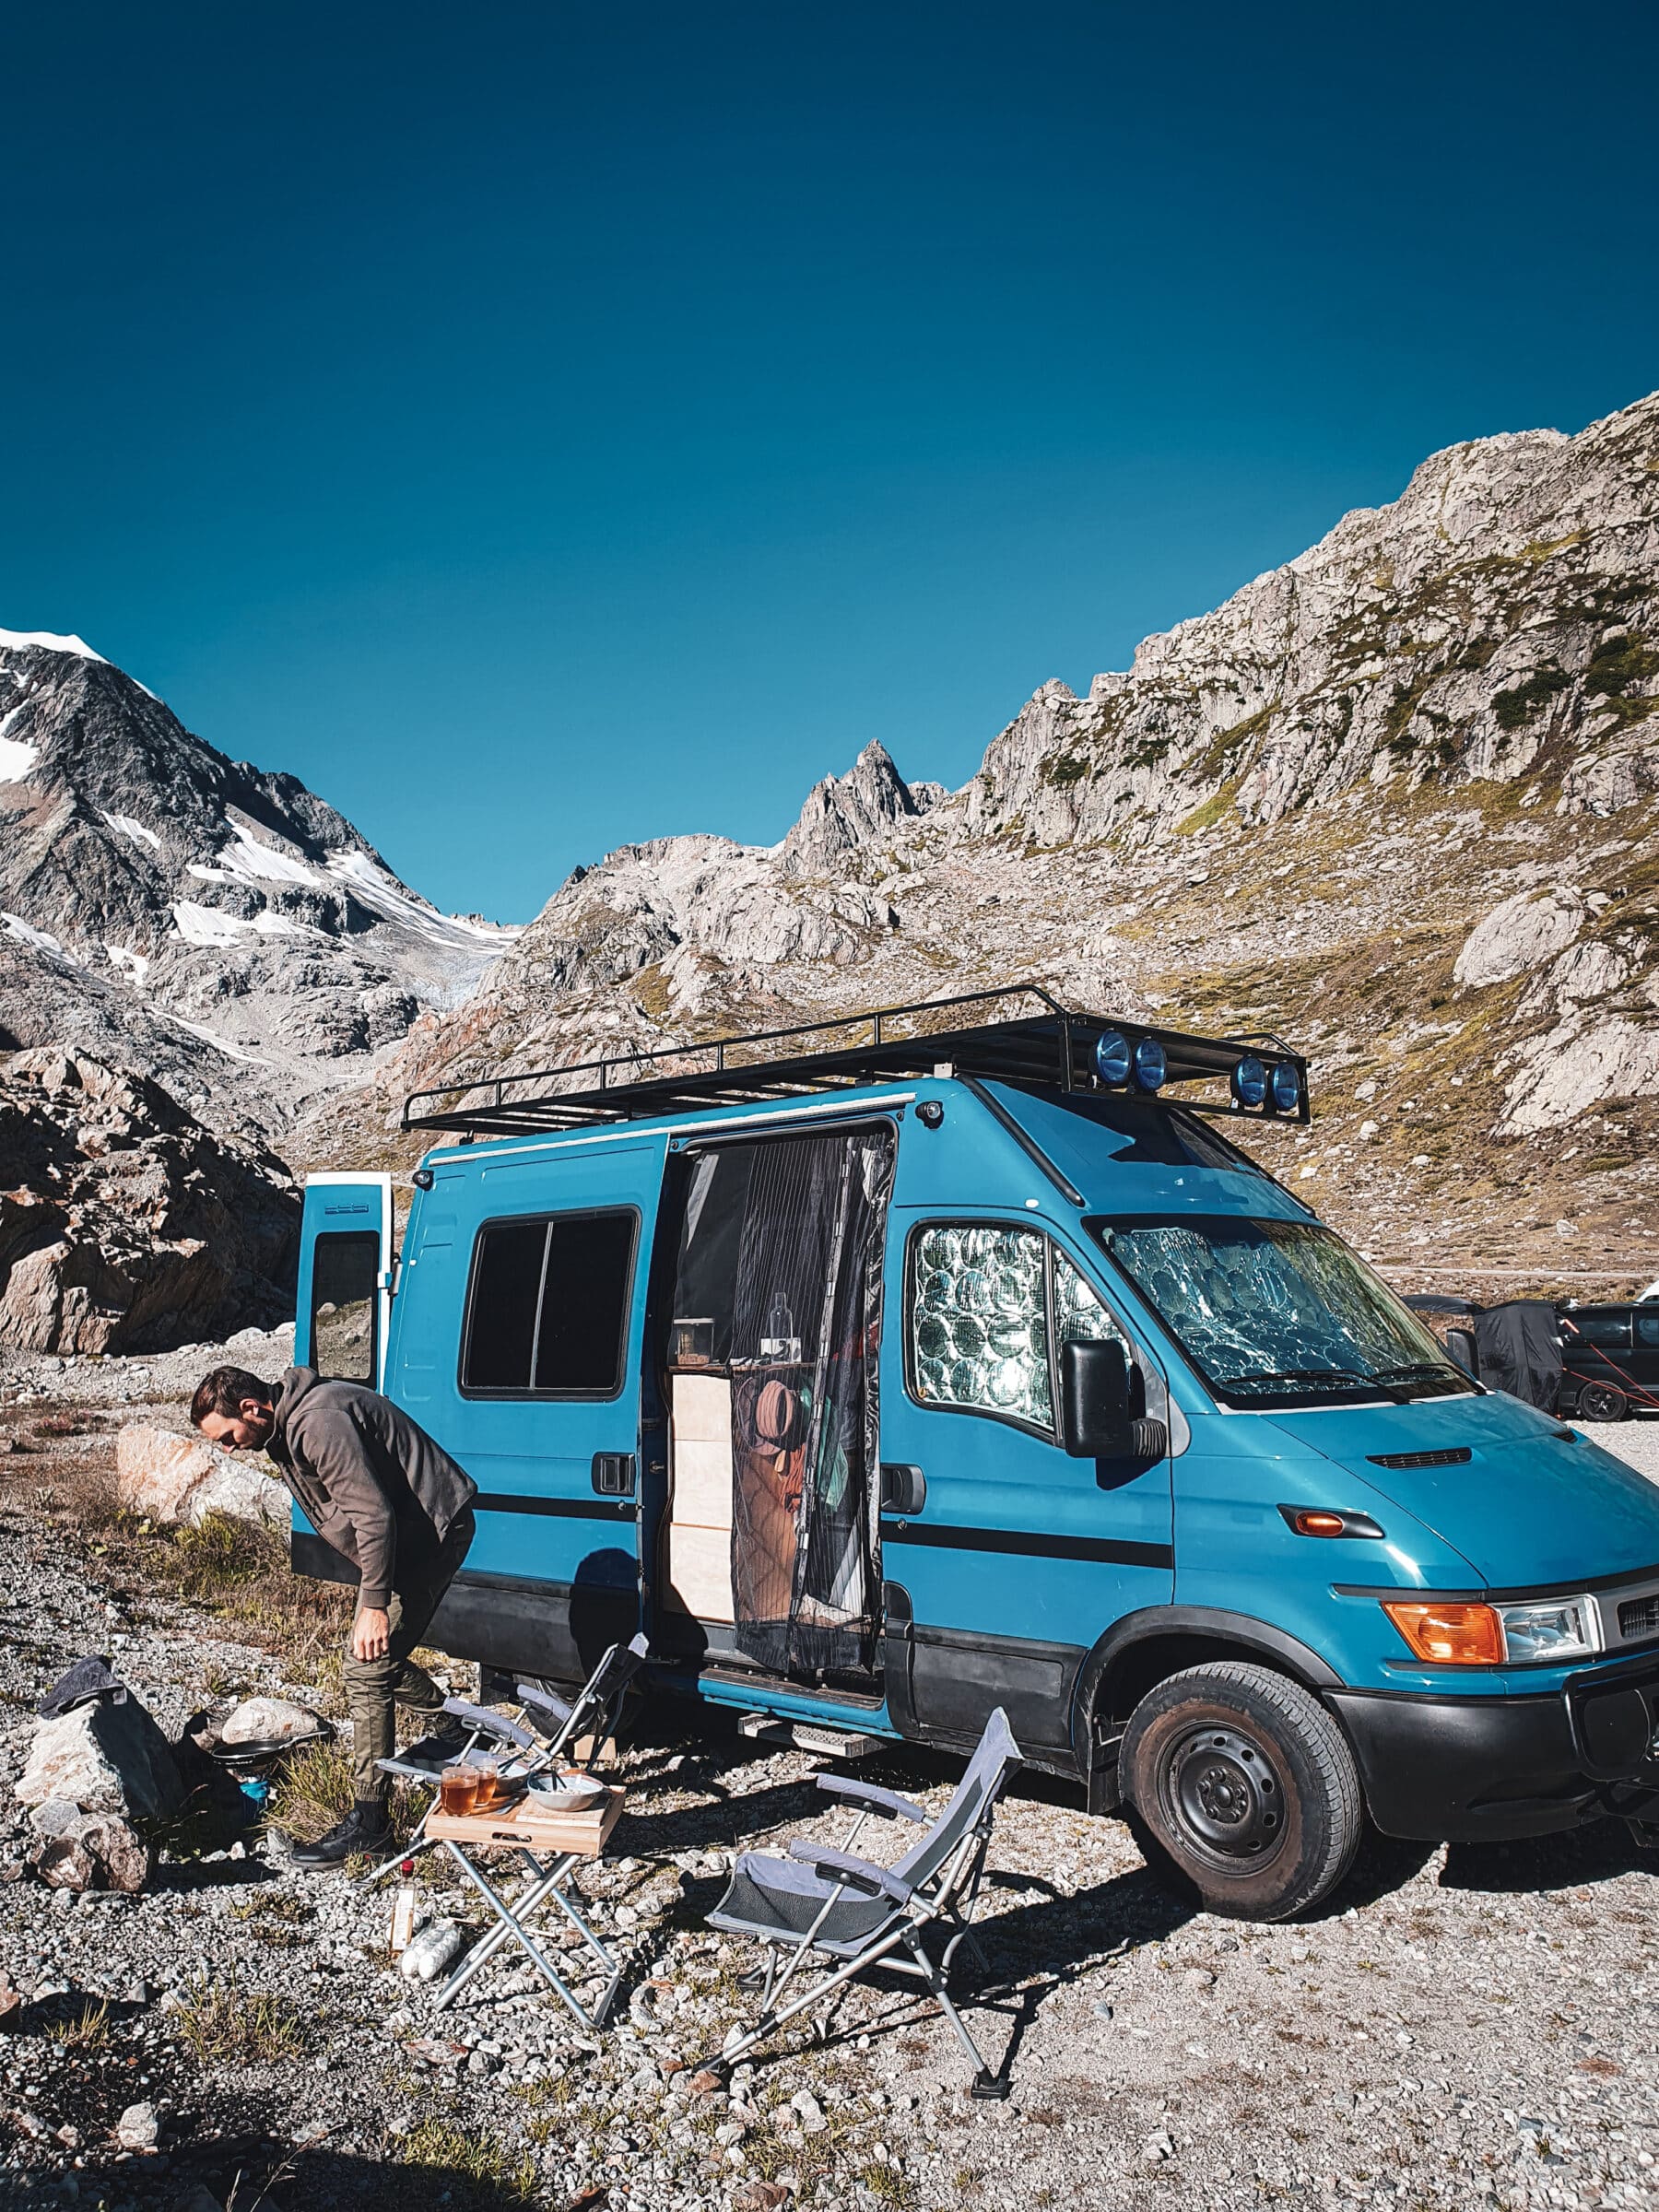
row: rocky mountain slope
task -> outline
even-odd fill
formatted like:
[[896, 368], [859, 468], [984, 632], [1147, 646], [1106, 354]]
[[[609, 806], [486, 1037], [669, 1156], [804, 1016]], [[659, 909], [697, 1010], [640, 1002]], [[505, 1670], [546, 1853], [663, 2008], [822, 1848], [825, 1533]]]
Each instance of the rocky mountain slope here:
[[1406, 1274], [1490, 1269], [1483, 1287], [1545, 1278], [1592, 1295], [1659, 1270], [1659, 394], [1570, 437], [1547, 430], [1481, 440], [1430, 457], [1391, 507], [1348, 514], [1318, 546], [1207, 614], [1142, 643], [1129, 671], [1098, 676], [1085, 699], [1049, 682], [989, 747], [980, 774], [959, 794], [906, 784], [882, 745], [867, 745], [850, 775], [819, 783], [782, 844], [764, 851], [698, 835], [622, 849], [570, 878], [463, 1006], [421, 1015], [357, 1115], [330, 1123], [327, 1147], [361, 1159], [412, 1152], [388, 1134], [396, 1092], [486, 1072], [535, 1066], [1036, 976], [1079, 1004], [1213, 1028], [1275, 1027], [1315, 1053], [1315, 1127], [1251, 1138], [1364, 1246]]
[[476, 920], [445, 917], [403, 885], [355, 828], [292, 777], [233, 762], [183, 728], [163, 703], [76, 638], [0, 631], [0, 1018], [14, 1045], [73, 1044], [164, 1080], [211, 1119], [277, 1131], [303, 1101], [363, 1080], [377, 1052], [400, 1040], [418, 1010], [462, 999], [512, 934]]

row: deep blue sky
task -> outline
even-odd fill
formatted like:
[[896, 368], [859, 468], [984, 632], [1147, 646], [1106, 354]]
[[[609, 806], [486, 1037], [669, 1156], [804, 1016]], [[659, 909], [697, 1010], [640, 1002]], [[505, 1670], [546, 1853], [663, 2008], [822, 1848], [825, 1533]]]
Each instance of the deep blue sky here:
[[574, 863], [629, 839], [700, 827], [769, 841], [787, 828], [809, 782], [879, 735], [909, 774], [959, 782], [1038, 683], [1124, 665], [1135, 643], [1304, 547], [1349, 507], [1387, 500], [1429, 450], [1497, 429], [1579, 426], [1659, 386], [1652, 88], [1659, 43], [1651, 6], [1134, 7], [1057, 0], [477, 5], [53, 5], [8, 14], [0, 339], [0, 627], [78, 630], [227, 752], [300, 773], [441, 905], [525, 918]]

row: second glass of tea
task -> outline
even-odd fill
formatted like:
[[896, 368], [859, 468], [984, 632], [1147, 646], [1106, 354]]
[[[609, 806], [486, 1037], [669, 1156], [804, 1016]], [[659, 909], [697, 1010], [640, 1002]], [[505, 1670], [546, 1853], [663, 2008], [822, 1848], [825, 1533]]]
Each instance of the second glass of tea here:
[[476, 1809], [480, 1793], [480, 1786], [485, 1778], [477, 1766], [466, 1762], [459, 1762], [443, 1768], [440, 1779], [440, 1808], [446, 1815], [468, 1815]]

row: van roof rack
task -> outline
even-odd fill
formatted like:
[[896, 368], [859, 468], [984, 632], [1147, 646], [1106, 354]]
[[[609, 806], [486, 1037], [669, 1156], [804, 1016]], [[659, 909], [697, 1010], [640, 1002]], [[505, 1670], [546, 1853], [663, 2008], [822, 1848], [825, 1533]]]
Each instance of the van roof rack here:
[[778, 1029], [594, 1059], [558, 1068], [504, 1074], [410, 1093], [403, 1104], [402, 1128], [493, 1136], [567, 1129], [733, 1104], [777, 1100], [877, 1082], [947, 1073], [1070, 1091], [1098, 1088], [1094, 1054], [1099, 1039], [1115, 1030], [1133, 1047], [1148, 1037], [1164, 1046], [1168, 1083], [1230, 1077], [1241, 1056], [1253, 1052], [1292, 1063], [1298, 1070], [1299, 1108], [1277, 1119], [1309, 1120], [1307, 1061], [1269, 1032], [1211, 1039], [1065, 1007], [1041, 984], [1028, 982], [935, 1001], [896, 1006]]

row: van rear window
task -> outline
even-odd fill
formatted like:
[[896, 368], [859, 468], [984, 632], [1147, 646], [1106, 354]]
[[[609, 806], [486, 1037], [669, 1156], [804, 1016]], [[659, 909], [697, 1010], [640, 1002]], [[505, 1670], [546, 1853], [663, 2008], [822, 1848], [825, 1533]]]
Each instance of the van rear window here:
[[494, 1221], [481, 1229], [475, 1249], [461, 1375], [462, 1391], [479, 1395], [610, 1397], [621, 1390], [637, 1218], [630, 1209]]

